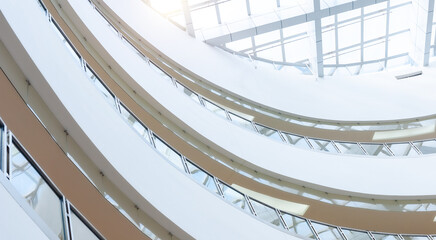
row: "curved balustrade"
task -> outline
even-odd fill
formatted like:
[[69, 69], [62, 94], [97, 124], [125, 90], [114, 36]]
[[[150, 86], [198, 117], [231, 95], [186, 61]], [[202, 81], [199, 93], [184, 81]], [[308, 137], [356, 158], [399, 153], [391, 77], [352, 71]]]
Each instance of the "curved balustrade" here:
[[[210, 191], [218, 195], [236, 207], [254, 216], [271, 225], [288, 230], [292, 235], [296, 235], [303, 238], [321, 239], [342, 239], [346, 240], [358, 237], [364, 239], [390, 239], [394, 238], [401, 240], [409, 237], [413, 238], [434, 239], [429, 235], [415, 235], [411, 236], [407, 235], [379, 233], [369, 231], [349, 229], [330, 225], [310, 220], [275, 208], [259, 201], [241, 192], [212, 175], [203, 169], [174, 149], [162, 139], [154, 133], [131, 112], [105, 85], [80, 55], [75, 51], [71, 51], [74, 57], [78, 59], [81, 64], [89, 79], [100, 92], [107, 101], [123, 118], [143, 139], [146, 143], [152, 146], [177, 168], [183, 171], [195, 181]], [[75, 48], [67, 41], [63, 32], [54, 25], [62, 38], [73, 49]], [[167, 79], [172, 82], [172, 77]]]
[[[424, 154], [436, 153], [436, 139], [430, 139], [411, 142], [397, 142], [375, 143], [353, 142], [348, 142], [314, 138], [302, 136], [272, 128], [250, 120], [237, 113], [222, 107], [212, 101], [200, 95], [189, 88], [163, 70], [147, 57], [139, 50], [119, 31], [115, 27], [93, 3], [92, 1], [87, 0], [105, 21], [107, 25], [117, 37], [120, 37], [121, 41], [144, 60], [153, 69], [162, 76], [162, 79], [170, 83], [186, 95], [202, 106], [235, 124], [263, 135], [271, 139], [289, 144], [301, 148], [333, 153], [340, 154], [351, 154], [375, 156], [414, 156]], [[411, 125], [418, 127], [416, 123]]]
[[[316, 128], [343, 131], [375, 131], [400, 130], [416, 128], [424, 126], [434, 125], [436, 122], [436, 115], [424, 116], [415, 118], [389, 121], [367, 122], [341, 122], [319, 119], [314, 119], [309, 117], [294, 115], [268, 109], [262, 107], [226, 93], [207, 84], [203, 81], [193, 78], [178, 68], [173, 66], [170, 64], [158, 54], [154, 53], [153, 51], [147, 50], [149, 55], [150, 54], [161, 63], [187, 80], [196, 84], [207, 90], [208, 93], [212, 93], [231, 102], [243, 107], [250, 111], [254, 111], [270, 117], [294, 124]], [[118, 35], [122, 38], [123, 33], [132, 39], [135, 40], [127, 31], [120, 32], [107, 18], [106, 20], [114, 32], [119, 32]], [[100, 10], [96, 10], [98, 11], [104, 16]], [[140, 45], [143, 46], [143, 44], [135, 42]], [[140, 55], [144, 56], [142, 53], [137, 53]]]
[[[419, 203], [412, 201], [385, 201], [356, 198], [349, 198], [345, 196], [341, 196], [312, 190], [299, 186], [288, 186], [280, 184], [277, 184], [276, 180], [273, 180], [269, 177], [260, 175], [255, 172], [254, 174], [234, 166], [230, 166], [223, 161], [218, 157], [198, 149], [211, 158], [229, 167], [238, 173], [260, 183], [279, 189], [283, 191], [302, 196], [331, 204], [384, 211], [390, 210], [399, 211], [430, 211], [436, 207], [436, 203], [433, 201], [419, 201]], [[95, 81], [98, 79], [83, 59], [82, 61], [76, 51], [70, 51], [75, 58], [84, 65], [87, 74], [91, 81], [95, 83], [97, 88], [100, 89], [107, 100], [112, 105], [116, 106], [118, 100], [108, 91], [100, 81]], [[364, 153], [358, 144], [348, 143], [341, 143], [336, 145], [339, 149], [351, 151], [362, 154]], [[289, 142], [293, 142], [297, 145], [302, 143], [305, 144], [305, 141], [303, 137], [288, 135], [284, 135]], [[427, 145], [422, 142], [419, 142], [420, 149], [429, 153], [433, 150], [433, 145]], [[69, 42], [59, 28], [53, 28], [58, 31], [58, 35], [62, 38], [64, 42]], [[188, 96], [195, 96], [188, 88], [178, 88], [185, 92], [192, 93]], [[134, 128], [142, 129], [141, 124], [137, 123], [134, 123]], [[141, 136], [152, 138], [147, 134], [143, 134], [147, 131], [142, 130]], [[229, 113], [229, 116], [233, 119], [238, 119], [236, 115]], [[195, 97], [194, 100], [199, 102], [199, 98]], [[123, 114], [127, 112], [120, 108]], [[111, 27], [112, 31], [114, 32], [116, 28]], [[74, 49], [74, 46], [70, 46], [69, 49]], [[165, 78], [169, 81], [172, 81], [171, 78]], [[57, 23], [52, 21], [55, 27]], [[135, 49], [131, 44], [133, 49]]]
[[105, 239], [72, 205], [43, 171], [16, 138], [11, 131], [5, 131], [6, 126], [0, 118], [0, 152], [5, 154], [0, 155], [0, 164], [0, 174], [5, 176], [18, 193], [25, 201], [37, 214], [48, 227], [56, 238], [63, 240], [87, 239], [94, 240]]

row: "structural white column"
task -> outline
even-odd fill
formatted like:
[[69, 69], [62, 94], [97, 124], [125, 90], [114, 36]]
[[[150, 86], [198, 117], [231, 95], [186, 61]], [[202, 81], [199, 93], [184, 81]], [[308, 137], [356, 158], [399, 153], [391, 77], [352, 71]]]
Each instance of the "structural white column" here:
[[432, 24], [434, 7], [434, 0], [412, 0], [412, 9], [413, 9], [411, 17], [410, 28], [411, 37], [410, 56], [415, 62], [418, 65], [423, 66], [427, 66], [429, 63], [429, 59], [431, 39]]
[[314, 21], [308, 23], [308, 34], [309, 38], [312, 43], [310, 45], [315, 47], [310, 49], [310, 54], [309, 61], [311, 65], [315, 75], [319, 77], [324, 77], [323, 62], [322, 37], [321, 22], [320, 0], [313, 0], [314, 8]]
[[188, 0], [181, 0], [182, 7], [185, 20], [186, 24], [186, 31], [190, 36], [195, 37], [195, 33], [192, 20], [191, 13], [190, 8], [189, 10], [189, 5]]

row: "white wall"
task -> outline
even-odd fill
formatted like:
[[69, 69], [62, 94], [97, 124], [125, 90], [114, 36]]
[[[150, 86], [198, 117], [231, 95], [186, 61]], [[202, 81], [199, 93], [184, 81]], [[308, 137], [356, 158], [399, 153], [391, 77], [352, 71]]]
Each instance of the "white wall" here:
[[[111, 180], [142, 209], [175, 235], [183, 239], [295, 239], [283, 231], [276, 229], [233, 207], [219, 197], [205, 189], [174, 167], [136, 134], [94, 88], [51, 28], [34, 0], [12, 1], [0, 0], [1, 17], [0, 28], [2, 33], [0, 37], [31, 83], [69, 133], [104, 173]], [[87, 4], [85, 0], [79, 2]]]
[[[2, 183], [0, 183], [0, 226], [0, 239], [33, 239], [38, 240], [51, 239], [47, 237], [41, 229], [32, 219], [28, 214], [17, 202], [6, 189]], [[5, 176], [0, 176], [2, 179]], [[25, 204], [23, 197], [23, 203]]]
[[[404, 157], [377, 157], [331, 154], [300, 149], [267, 138], [263, 136], [237, 126], [205, 109], [178, 91], [163, 80], [136, 55], [127, 49], [115, 35], [106, 27], [102, 26], [103, 22], [100, 18], [85, 1], [65, 1], [64, 7], [72, 20], [87, 39], [117, 74], [121, 75], [130, 86], [161, 112], [187, 131], [215, 149], [220, 150], [230, 158], [259, 171], [275, 177], [324, 191], [370, 198], [405, 199], [435, 198], [436, 183], [432, 180], [433, 172], [432, 168], [422, 166], [433, 166], [435, 161], [434, 156]], [[69, 10], [70, 4], [75, 12]]]
[[103, 0], [118, 16], [150, 43], [168, 57], [209, 82], [233, 93], [269, 107], [292, 113], [316, 118], [337, 120], [364, 121], [391, 120], [416, 117], [435, 114], [436, 108], [434, 102], [436, 98], [432, 91], [436, 86], [436, 68], [423, 68], [423, 76], [399, 81], [394, 78], [395, 74], [385, 73], [369, 74], [355, 77], [328, 77], [316, 80], [313, 76], [292, 75], [264, 68], [255, 69], [251, 64], [190, 37], [184, 32], [160, 17], [140, 0]]

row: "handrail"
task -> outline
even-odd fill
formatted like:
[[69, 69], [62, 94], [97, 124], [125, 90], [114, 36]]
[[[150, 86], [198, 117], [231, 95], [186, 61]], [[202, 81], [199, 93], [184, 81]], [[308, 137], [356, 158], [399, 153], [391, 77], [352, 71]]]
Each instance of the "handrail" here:
[[[182, 76], [187, 80], [196, 84], [207, 90], [207, 91], [247, 109], [250, 111], [255, 111], [264, 115], [287, 122], [303, 126], [310, 126], [310, 127], [330, 130], [347, 131], [374, 131], [374, 129], [386, 131], [387, 130], [396, 130], [409, 129], [427, 125], [430, 120], [432, 124], [436, 122], [436, 114], [411, 118], [395, 120], [369, 121], [341, 121], [313, 118], [290, 113], [284, 113], [279, 110], [272, 110], [265, 107], [259, 106], [259, 103], [251, 103], [250, 100], [245, 100], [238, 96], [234, 96], [203, 81], [194, 77], [189, 76], [177, 67], [172, 65], [160, 55], [147, 48], [146, 51], [168, 68]], [[117, 24], [110, 23], [115, 30], [117, 26], [123, 30], [124, 34], [130, 37], [136, 43], [144, 47], [144, 45], [136, 40], [130, 33]], [[109, 19], [104, 16], [109, 23]]]
[[[358, 208], [374, 209], [384, 211], [394, 206], [396, 207], [400, 207], [399, 211], [427, 211], [426, 209], [435, 205], [436, 203], [419, 201], [421, 207], [412, 209], [410, 208], [414, 205], [407, 201], [403, 203], [392, 200], [392, 203], [379, 202], [375, 202], [374, 199], [350, 198], [347, 196], [337, 196], [317, 191], [308, 193], [308, 191], [305, 187], [284, 185], [278, 184], [267, 177], [258, 175], [258, 173], [251, 173], [237, 167], [227, 165], [224, 161], [209, 153], [202, 150], [190, 142], [191, 145], [201, 151], [208, 156], [224, 165], [228, 166], [239, 174], [248, 177], [255, 181], [283, 191], [298, 195], [336, 205], [349, 205], [353, 207], [357, 207], [356, 204], [359, 205]], [[100, 89], [107, 88], [103, 82], [95, 81], [96, 75], [91, 72], [93, 72], [88, 66], [86, 72], [90, 72], [92, 76], [89, 76], [95, 84], [99, 84], [98, 88]], [[113, 96], [113, 94], [106, 90], [103, 94], [109, 99], [108, 96]], [[86, 61], [82, 60], [77, 60], [83, 64], [86, 65]], [[57, 30], [66, 38], [65, 34], [59, 29]], [[380, 151], [389, 151], [382, 147]], [[73, 56], [80, 58], [75, 52]], [[116, 97], [115, 103], [119, 101]], [[74, 46], [70, 46], [69, 48], [74, 48]], [[112, 102], [114, 100], [108, 100]], [[373, 149], [374, 152], [377, 149]], [[149, 136], [150, 140], [151, 136]]]
[[[314, 226], [320, 226], [329, 227], [340, 232], [347, 231], [359, 233], [363, 232], [370, 237], [373, 232], [361, 230], [356, 230], [334, 226], [318, 222], [283, 211], [263, 203], [240, 192], [236, 189], [204, 170], [176, 150], [154, 133], [129, 110], [101, 80], [81, 56], [76, 52], [72, 57], [77, 57], [84, 71], [100, 92], [106, 99], [112, 99], [108, 103], [114, 106], [114, 108], [123, 118], [143, 139], [148, 145], [152, 147], [167, 159], [170, 163], [190, 176], [197, 182], [237, 207], [274, 226], [283, 228], [297, 235], [301, 226], [297, 226], [292, 219], [299, 219], [302, 221], [297, 224], [305, 223], [305, 226], [312, 232], [307, 236], [299, 236], [319, 239], [323, 231], [317, 230]], [[401, 234], [387, 234], [383, 233], [384, 235], [395, 236], [400, 239]], [[61, 36], [66, 39], [66, 37], [62, 31], [58, 29]], [[341, 234], [344, 240], [348, 239], [345, 234]], [[415, 235], [418, 236], [432, 238], [428, 235]], [[73, 48], [71, 43], [69, 47]]]
[[[283, 142], [301, 148], [333, 153], [346, 154], [366, 155], [383, 157], [390, 156], [413, 156], [425, 154], [436, 153], [436, 143], [435, 139], [429, 139], [406, 142], [387, 142], [383, 143], [365, 142], [353, 142], [330, 139], [314, 138], [295, 134], [270, 127], [250, 120], [242, 116], [235, 112], [222, 107], [211, 100], [204, 97], [192, 90], [163, 70], [155, 63], [147, 57], [124, 36], [93, 3], [92, 1], [87, 0], [99, 14], [107, 23], [107, 25], [121, 40], [131, 50], [140, 56], [152, 68], [175, 87], [187, 95], [202, 106], [233, 123], [260, 134], [275, 140]], [[433, 146], [432, 149], [428, 146]]]

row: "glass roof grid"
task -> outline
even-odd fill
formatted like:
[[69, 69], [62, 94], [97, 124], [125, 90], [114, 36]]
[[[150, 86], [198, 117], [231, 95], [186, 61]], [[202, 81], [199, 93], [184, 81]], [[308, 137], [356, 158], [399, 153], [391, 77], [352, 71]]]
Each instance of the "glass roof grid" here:
[[261, 45], [267, 43], [276, 42], [280, 41], [280, 31], [278, 30], [274, 30], [276, 31], [273, 31], [266, 33], [254, 36], [255, 40], [257, 45]]
[[277, 4], [275, 0], [271, 0], [267, 1], [263, 0], [248, 0], [250, 5], [250, 10], [252, 15], [256, 15], [272, 12], [277, 8]]
[[338, 30], [338, 48], [343, 48], [360, 43], [361, 41], [361, 27], [360, 18], [357, 22], [356, 20], [341, 24], [339, 24], [337, 28]]
[[215, 6], [210, 6], [208, 7], [202, 8], [198, 10], [192, 11], [191, 12], [192, 21], [194, 26], [194, 30], [195, 30], [212, 27], [217, 25], [218, 23], [218, 18], [216, 12]]
[[359, 9], [356, 9], [349, 11], [343, 13], [337, 14], [338, 18], [338, 22], [340, 22], [352, 19], [359, 18], [360, 18], [361, 14], [361, 8], [357, 8]]
[[409, 30], [401, 32], [401, 33], [389, 36], [389, 44], [388, 48], [389, 48], [388, 56], [393, 56], [406, 53], [407, 55], [408, 51], [408, 50], [404, 48], [404, 46], [408, 46], [410, 42], [410, 35]]
[[[218, 6], [219, 8], [220, 16], [222, 23], [228, 23], [238, 21], [247, 17], [246, 6], [246, 0], [230, 0], [232, 1], [227, 1], [219, 4]], [[243, 9], [243, 11], [240, 10]]]
[[268, 59], [273, 61], [277, 61], [280, 62], [284, 61], [282, 51], [282, 46], [281, 44], [277, 44], [268, 48], [256, 51], [257, 58], [258, 57]]
[[380, 60], [384, 58], [385, 56], [385, 43], [384, 39], [382, 40], [380, 40], [371, 44], [365, 44], [364, 47], [364, 61]]
[[366, 16], [364, 21], [364, 40], [365, 42], [370, 40], [377, 39], [386, 35], [386, 20], [387, 22], [386, 12], [381, 13], [383, 14], [372, 15], [370, 16]]
[[385, 10], [387, 6], [387, 2], [385, 2], [387, 1], [371, 5], [364, 7], [364, 10], [365, 14], [370, 13], [381, 12]]
[[360, 45], [355, 47], [354, 47], [345, 51], [338, 53], [339, 64], [354, 63], [360, 62], [361, 58], [361, 49]]
[[411, 4], [409, 1], [409, 3], [402, 5], [398, 7], [391, 7], [390, 14], [389, 19], [390, 17], [389, 24], [389, 31], [392, 33], [398, 32], [407, 29], [409, 29], [410, 23], [410, 16], [409, 12], [410, 10]]
[[303, 37], [305, 38], [301, 38], [294, 41], [291, 41], [284, 43], [284, 49], [286, 56], [286, 61], [291, 62], [295, 62], [304, 61], [308, 59], [309, 58], [308, 54], [306, 50], [310, 47], [309, 42], [309, 40], [307, 36]]
[[[313, 0], [220, 0], [216, 1], [208, 0], [188, 0], [195, 29], [204, 29], [195, 31], [200, 39], [212, 39], [231, 32], [238, 32], [250, 27], [253, 31], [253, 35], [237, 43], [225, 42], [218, 44], [226, 47], [228, 51], [241, 51], [247, 55], [239, 55], [248, 58], [253, 57], [263, 63], [272, 64], [275, 70], [279, 70], [292, 68], [291, 72], [301, 72], [293, 67], [288, 67], [288, 63], [301, 63], [308, 62], [307, 52], [300, 51], [311, 47], [307, 33], [308, 29], [307, 24], [314, 24], [311, 21], [293, 26], [282, 28], [275, 26], [272, 31], [259, 35], [254, 29], [257, 24], [272, 23], [306, 14], [313, 13]], [[392, 2], [386, 1], [351, 10], [346, 10], [335, 15], [322, 17], [322, 50], [323, 57], [317, 60], [324, 60], [325, 72], [329, 75], [352, 75], [383, 70], [387, 68], [410, 63], [410, 58], [405, 57], [409, 50], [403, 47], [409, 43], [409, 21], [407, 16], [410, 14], [411, 0], [397, 0]], [[177, 15], [180, 26], [184, 24], [184, 18], [180, 6], [164, 9], [167, 17], [174, 21]], [[321, 0], [322, 7], [348, 6], [352, 0]], [[226, 32], [215, 28], [215, 33], [204, 34], [204, 30], [218, 27], [226, 27]], [[150, 5], [156, 7], [161, 1], [151, 0]], [[436, 43], [436, 33], [432, 36], [432, 42]], [[312, 74], [305, 69], [302, 74]], [[164, 0], [161, 2], [170, 2], [176, 0]], [[228, 27], [225, 23], [231, 23]], [[436, 52], [435, 47], [432, 52]]]

